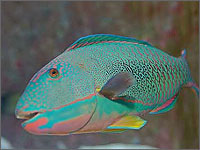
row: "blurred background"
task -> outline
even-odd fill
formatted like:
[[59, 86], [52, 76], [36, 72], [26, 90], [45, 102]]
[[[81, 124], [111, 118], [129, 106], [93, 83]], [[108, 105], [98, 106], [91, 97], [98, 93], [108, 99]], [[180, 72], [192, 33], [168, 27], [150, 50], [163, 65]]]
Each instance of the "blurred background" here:
[[71, 44], [80, 37], [92, 34], [102, 33], [133, 37], [142, 40], [146, 40], [156, 47], [174, 56], [180, 56], [181, 52], [184, 48], [187, 50], [187, 58], [191, 71], [193, 77], [196, 82], [199, 82], [199, 35], [199, 2], [2, 2], [1, 11], [1, 23], [2, 38], [1, 57], [1, 136], [5, 138], [14, 148], [24, 148], [29, 149], [40, 148], [61, 148], [78, 148], [84, 145], [91, 146], [118, 143], [147, 145], [159, 148], [184, 148], [197, 149], [199, 145], [199, 132], [198, 101], [191, 89], [183, 89], [173, 110], [164, 114], [154, 115], [148, 115], [143, 118], [148, 121], [146, 126], [139, 131], [135, 130], [122, 133], [114, 134], [109, 133], [105, 134], [90, 134], [63, 136], [40, 136], [32, 135], [23, 130], [21, 126], [22, 121], [15, 118], [14, 111], [17, 100], [31, 78], [39, 69], [55, 57], [60, 54]]

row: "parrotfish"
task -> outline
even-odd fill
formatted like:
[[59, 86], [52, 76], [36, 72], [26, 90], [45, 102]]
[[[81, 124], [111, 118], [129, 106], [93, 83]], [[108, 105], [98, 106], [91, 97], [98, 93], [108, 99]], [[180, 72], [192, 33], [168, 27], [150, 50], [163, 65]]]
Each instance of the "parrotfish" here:
[[29, 82], [17, 104], [15, 112], [17, 118], [26, 119], [22, 124], [23, 128], [30, 133], [40, 135], [63, 135], [102, 132], [121, 132], [133, 129], [139, 130], [148, 122], [141, 117], [146, 114], [158, 114], [167, 112], [173, 108], [176, 102], [181, 89], [184, 87], [191, 87], [199, 98], [199, 88], [192, 78], [190, 72], [189, 67], [186, 61], [186, 51], [182, 50], [180, 57], [174, 57], [156, 48], [149, 43], [145, 41], [138, 40], [134, 38], [105, 34], [97, 34], [80, 38], [70, 46], [60, 55], [51, 61], [35, 74]]

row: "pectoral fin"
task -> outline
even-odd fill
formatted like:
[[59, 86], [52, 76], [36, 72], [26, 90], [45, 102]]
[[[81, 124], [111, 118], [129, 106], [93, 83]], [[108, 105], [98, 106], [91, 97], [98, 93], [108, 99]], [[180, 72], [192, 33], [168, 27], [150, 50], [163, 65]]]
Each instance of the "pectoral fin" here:
[[144, 120], [137, 116], [126, 116], [122, 118], [118, 121], [111, 125], [106, 128], [108, 129], [140, 129], [148, 122]]
[[111, 99], [115, 99], [115, 97], [123, 92], [132, 85], [134, 84], [135, 80], [132, 74], [127, 72], [123, 72], [119, 73], [109, 80], [102, 88], [99, 92], [99, 94], [103, 95], [103, 96], [108, 98]]

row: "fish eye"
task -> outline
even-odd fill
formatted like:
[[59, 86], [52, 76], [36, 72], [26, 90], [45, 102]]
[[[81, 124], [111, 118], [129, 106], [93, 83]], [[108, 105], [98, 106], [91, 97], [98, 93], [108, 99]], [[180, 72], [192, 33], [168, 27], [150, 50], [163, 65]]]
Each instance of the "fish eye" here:
[[49, 71], [49, 75], [53, 78], [54, 78], [58, 77], [59, 73], [57, 69], [53, 68], [52, 67]]

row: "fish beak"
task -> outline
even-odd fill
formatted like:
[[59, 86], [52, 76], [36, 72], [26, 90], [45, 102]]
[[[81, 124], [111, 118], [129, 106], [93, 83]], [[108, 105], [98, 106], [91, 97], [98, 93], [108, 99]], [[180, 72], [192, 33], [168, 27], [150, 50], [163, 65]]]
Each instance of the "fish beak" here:
[[24, 112], [26, 111], [16, 110], [15, 113], [17, 119], [24, 119], [28, 120], [34, 117], [40, 113], [42, 112], [34, 111], [28, 111]]
[[[39, 119], [40, 119], [41, 115], [42, 117], [45, 112], [33, 111], [23, 111], [23, 109], [21, 110], [16, 109], [15, 113], [16, 117], [16, 118], [20, 119], [24, 119], [26, 121], [21, 122], [23, 123], [21, 124], [24, 129], [29, 132], [33, 134], [41, 134], [40, 130], [38, 128], [41, 124], [42, 126], [41, 122], [36, 121]], [[35, 125], [34, 123], [35, 121]]]
[[26, 121], [29, 120], [42, 113], [41, 111], [25, 111], [22, 109], [16, 109], [15, 111], [15, 115], [17, 119], [25, 119]]

